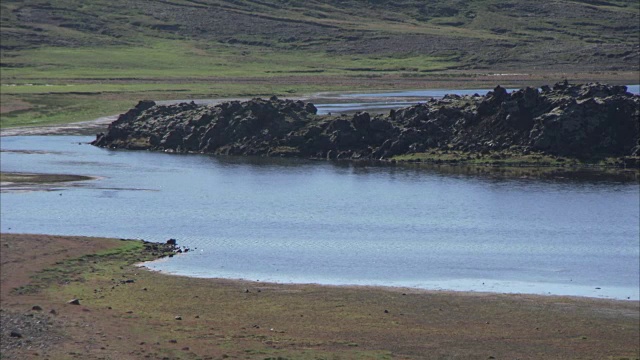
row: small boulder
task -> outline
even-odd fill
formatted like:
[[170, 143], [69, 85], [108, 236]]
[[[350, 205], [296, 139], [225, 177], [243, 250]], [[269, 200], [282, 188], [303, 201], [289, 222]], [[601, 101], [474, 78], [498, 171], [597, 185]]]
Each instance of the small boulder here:
[[79, 299], [72, 299], [67, 302], [67, 303], [73, 305], [80, 305], [80, 303]]

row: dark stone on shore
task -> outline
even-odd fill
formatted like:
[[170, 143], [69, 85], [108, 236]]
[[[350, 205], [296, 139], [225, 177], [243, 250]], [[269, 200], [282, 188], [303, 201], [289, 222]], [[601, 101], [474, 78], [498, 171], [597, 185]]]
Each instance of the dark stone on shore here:
[[79, 299], [73, 299], [71, 300], [70, 300], [66, 303], [73, 305], [80, 305], [80, 303]]
[[14, 330], [10, 332], [10, 337], [21, 338], [22, 338], [22, 334], [19, 332]]
[[552, 86], [543, 86], [540, 90], [528, 87], [511, 93], [499, 86], [484, 96], [466, 96], [448, 95], [441, 99], [432, 99], [424, 103], [392, 111], [387, 115], [362, 112], [351, 115], [317, 115], [317, 110], [313, 104], [272, 97], [268, 100], [256, 99], [244, 102], [232, 101], [214, 106], [186, 103], [159, 106], [151, 101], [142, 101], [110, 125], [106, 134], [99, 134], [92, 145], [111, 148], [136, 149], [181, 153], [204, 153], [226, 155], [247, 155], [314, 158], [333, 160], [387, 160], [398, 155], [452, 150], [480, 154], [508, 151], [513, 154], [537, 153], [585, 160], [618, 157], [620, 166], [637, 167], [640, 153], [640, 96], [629, 93], [625, 87], [595, 83], [575, 85], [565, 81]]
[[35, 305], [32, 308], [33, 311], [41, 311], [43, 310], [41, 306]]

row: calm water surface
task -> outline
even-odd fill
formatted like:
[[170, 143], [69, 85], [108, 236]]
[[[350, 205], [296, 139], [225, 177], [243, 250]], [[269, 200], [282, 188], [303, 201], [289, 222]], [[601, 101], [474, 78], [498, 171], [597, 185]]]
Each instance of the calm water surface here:
[[2, 232], [102, 236], [164, 241], [172, 237], [195, 251], [147, 265], [154, 269], [182, 275], [233, 278], [281, 282], [402, 286], [418, 288], [575, 295], [627, 299], [639, 299], [639, 191], [637, 183], [565, 180], [501, 179], [444, 173], [432, 169], [275, 159], [220, 157], [106, 150], [87, 145], [90, 137], [60, 136], [2, 137], [0, 158], [3, 171], [97, 175], [100, 179], [42, 191], [2, 191], [0, 204]]
[[[447, 94], [468, 95], [486, 95], [491, 89], [419, 89], [417, 90], [407, 90], [387, 92], [363, 93], [353, 93], [325, 94], [327, 97], [322, 96], [318, 99], [311, 100], [317, 108], [317, 113], [321, 115], [340, 113], [351, 113], [359, 111], [380, 112], [384, 112], [390, 109], [396, 109], [410, 106], [425, 102], [431, 98], [439, 98], [443, 97]], [[213, 105], [218, 104], [221, 100], [201, 99], [183, 100], [158, 101], [159, 104], [169, 104], [193, 101], [199, 104], [208, 104]], [[640, 85], [626, 85], [628, 92], [635, 94], [640, 94]], [[519, 90], [516, 88], [511, 88], [506, 90], [510, 92]]]
[[[384, 110], [401, 108], [425, 102], [430, 98], [439, 98], [443, 97], [447, 94], [468, 95], [485, 95], [493, 89], [420, 89], [416, 90], [408, 90], [387, 92], [365, 93], [353, 93], [339, 94], [335, 99], [344, 102], [325, 102], [317, 103], [318, 114], [364, 111], [377, 112], [384, 112]], [[627, 85], [627, 91], [633, 94], [640, 94], [640, 85]], [[506, 91], [511, 92], [520, 90], [516, 88], [511, 88]], [[361, 101], [355, 103], [356, 100]]]

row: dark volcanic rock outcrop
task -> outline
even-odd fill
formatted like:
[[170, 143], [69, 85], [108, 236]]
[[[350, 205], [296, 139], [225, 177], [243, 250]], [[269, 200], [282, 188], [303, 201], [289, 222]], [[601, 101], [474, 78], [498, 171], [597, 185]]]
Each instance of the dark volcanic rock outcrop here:
[[110, 125], [106, 134], [99, 134], [93, 144], [101, 147], [237, 155], [291, 156], [337, 159], [388, 159], [397, 155], [430, 151], [434, 149], [485, 153], [504, 150], [519, 153], [535, 152], [584, 159], [611, 157], [636, 156], [640, 154], [639, 136], [640, 96], [628, 93], [626, 87], [597, 84], [571, 85], [565, 82], [550, 87], [526, 88], [510, 93], [499, 86], [485, 96], [466, 96], [448, 95], [441, 99], [432, 99], [426, 103], [390, 112], [387, 116], [364, 113], [338, 116], [317, 115], [315, 106], [309, 103], [273, 98], [268, 100], [256, 99], [242, 103], [236, 101], [210, 106], [189, 103], [161, 106], [149, 101], [143, 101]]

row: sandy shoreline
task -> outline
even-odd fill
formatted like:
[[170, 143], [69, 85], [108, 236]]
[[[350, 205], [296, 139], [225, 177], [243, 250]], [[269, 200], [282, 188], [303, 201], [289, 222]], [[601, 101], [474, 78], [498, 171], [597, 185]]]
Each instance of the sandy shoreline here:
[[[411, 359], [448, 358], [472, 359], [503, 358], [540, 359], [639, 358], [640, 302], [573, 297], [437, 291], [369, 286], [328, 286], [297, 284], [279, 284], [221, 279], [202, 279], [167, 275], [135, 266], [137, 258], [152, 256], [132, 249], [135, 242], [107, 239], [63, 236], [0, 234], [2, 291], [0, 295], [3, 318], [2, 331], [3, 355], [9, 358], [92, 359], [104, 358], [133, 359], [146, 358], [195, 359], [250, 358], [327, 358], [364, 359], [387, 358]], [[35, 335], [28, 333], [38, 320], [53, 324]], [[51, 342], [37, 349], [27, 347], [26, 339]], [[9, 331], [22, 331], [23, 338], [9, 337]], [[79, 298], [80, 305], [66, 304], [72, 298]], [[128, 246], [128, 251], [113, 250]], [[43, 310], [32, 310], [36, 305]]]

